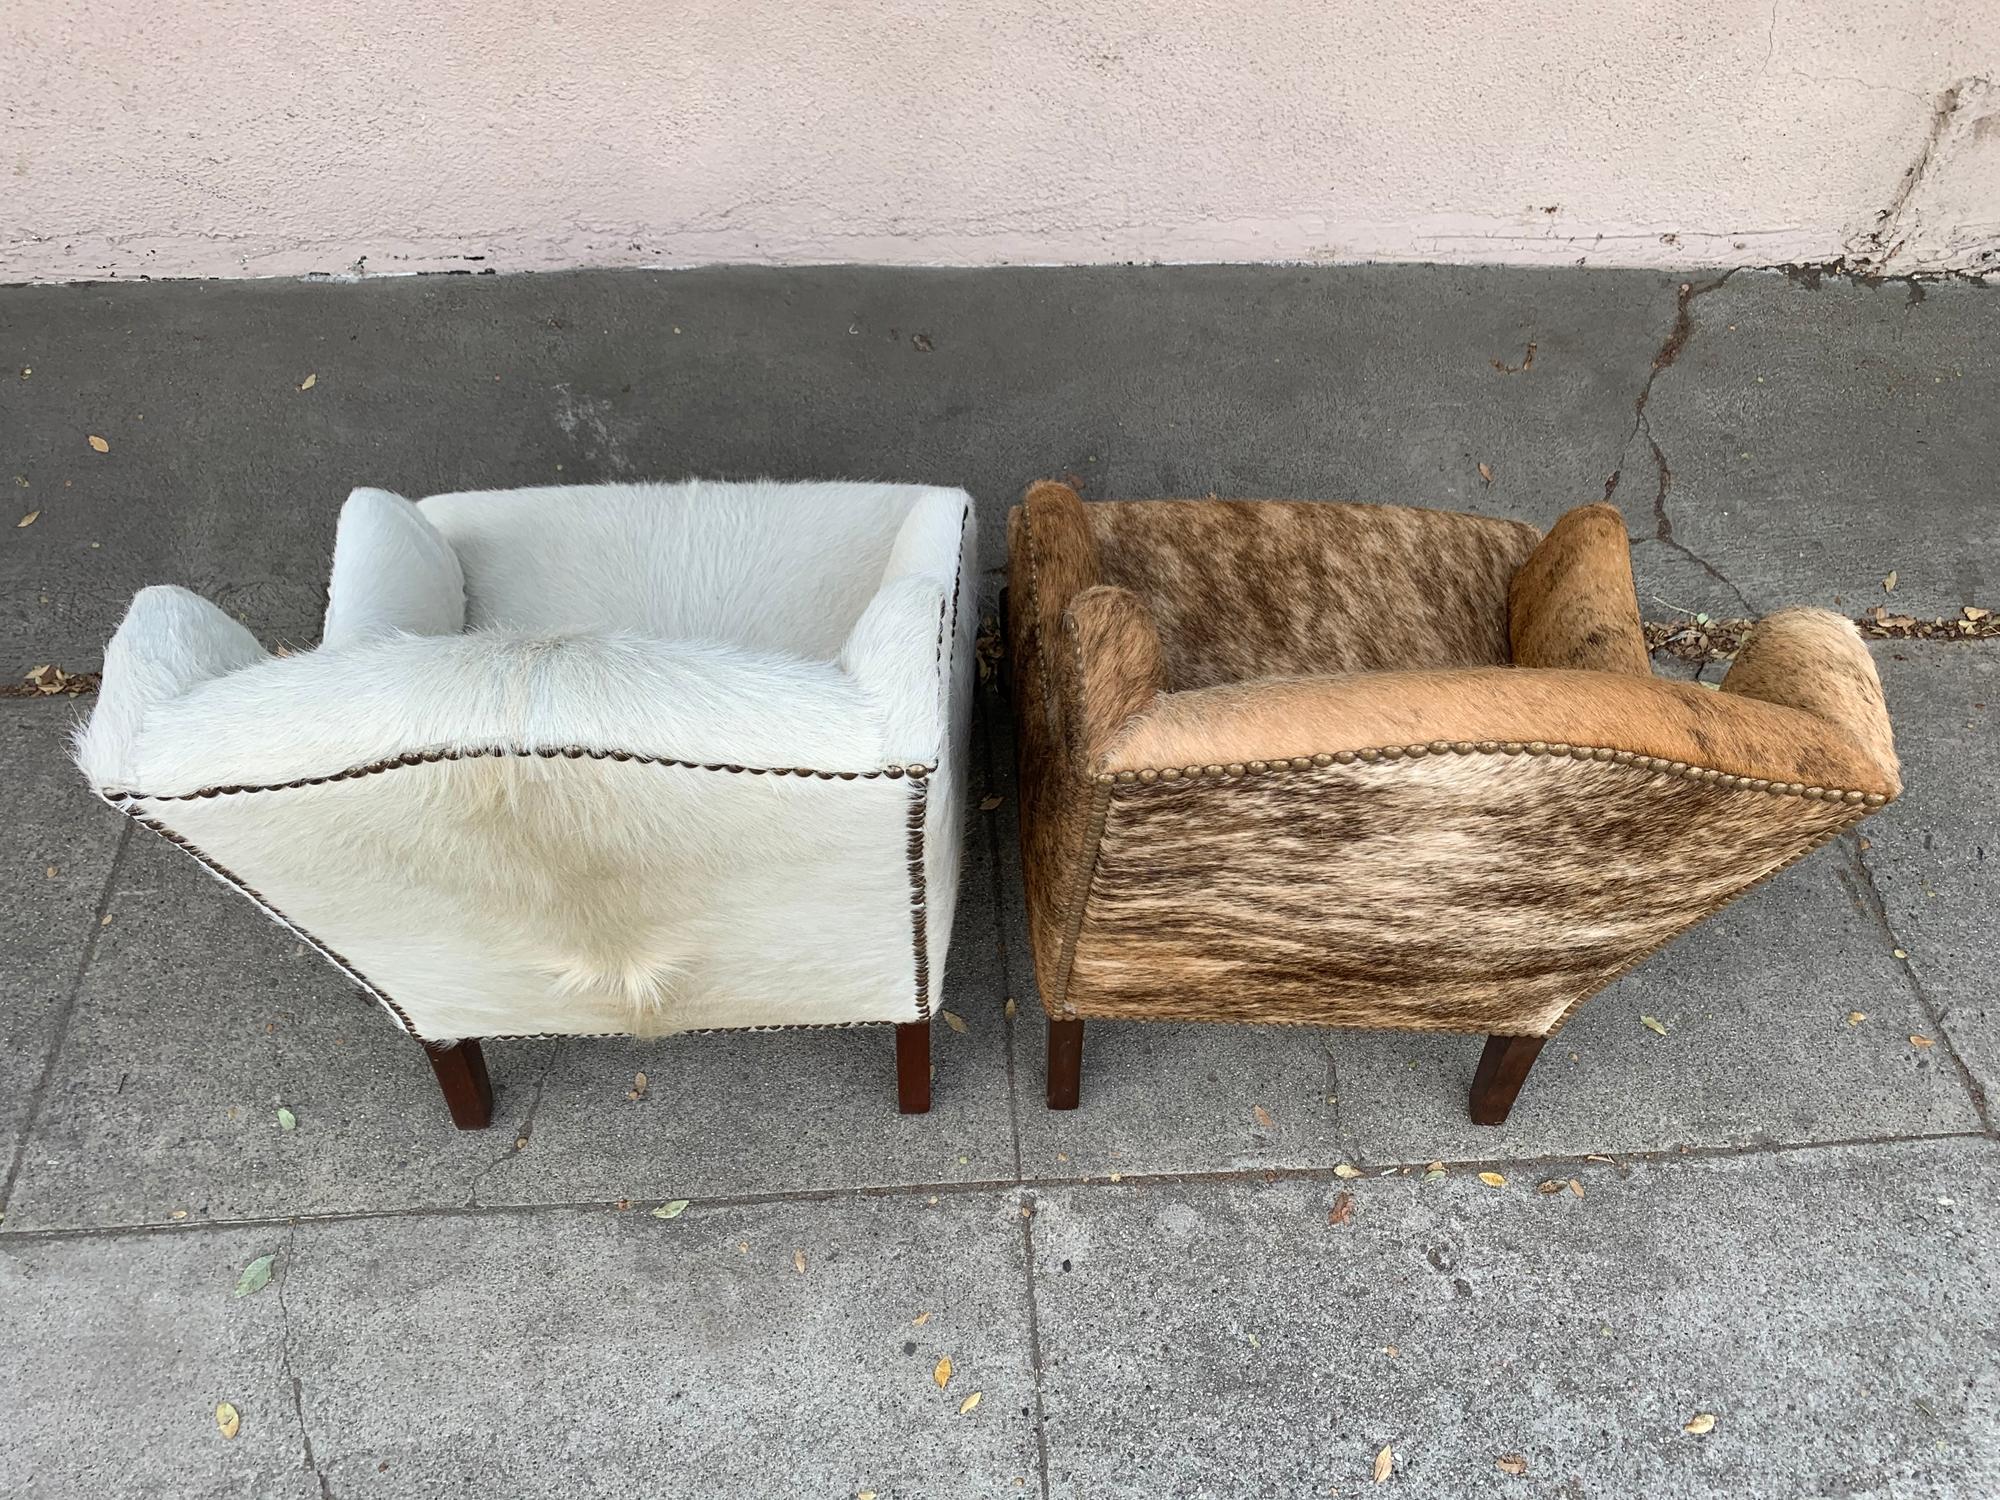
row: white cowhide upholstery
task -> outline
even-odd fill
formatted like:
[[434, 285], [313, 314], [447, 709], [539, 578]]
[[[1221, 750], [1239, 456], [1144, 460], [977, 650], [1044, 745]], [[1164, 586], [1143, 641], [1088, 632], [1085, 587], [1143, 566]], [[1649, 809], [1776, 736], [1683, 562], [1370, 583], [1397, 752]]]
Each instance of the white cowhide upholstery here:
[[414, 504], [382, 490], [355, 490], [341, 514], [322, 645], [312, 652], [274, 657], [222, 610], [176, 586], [142, 590], [108, 648], [96, 710], [77, 738], [77, 763], [106, 800], [175, 840], [332, 958], [423, 1039], [919, 1021], [937, 1006], [956, 896], [976, 607], [973, 508], [964, 491], [888, 484], [692, 482], [448, 494]]

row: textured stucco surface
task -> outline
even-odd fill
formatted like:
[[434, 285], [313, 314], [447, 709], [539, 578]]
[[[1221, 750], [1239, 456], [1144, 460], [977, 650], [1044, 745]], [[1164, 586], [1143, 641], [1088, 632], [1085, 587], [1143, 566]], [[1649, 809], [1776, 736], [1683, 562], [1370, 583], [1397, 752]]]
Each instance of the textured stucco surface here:
[[1985, 268], [2000, 258], [2000, 23], [1991, 0], [1703, 0], [1646, 10], [1594, 0], [1436, 7], [1412, 0], [1193, 8], [1160, 0], [1006, 0], [942, 7], [915, 0], [718, 0], [663, 6], [628, 0], [561, 8], [515, 0], [333, 0], [322, 7], [246, 0], [222, 18], [198, 0], [16, 0], [0, 31], [0, 279], [323, 273], [720, 262], [956, 264], [1390, 259], [1659, 266], [1848, 261], [1887, 272]]

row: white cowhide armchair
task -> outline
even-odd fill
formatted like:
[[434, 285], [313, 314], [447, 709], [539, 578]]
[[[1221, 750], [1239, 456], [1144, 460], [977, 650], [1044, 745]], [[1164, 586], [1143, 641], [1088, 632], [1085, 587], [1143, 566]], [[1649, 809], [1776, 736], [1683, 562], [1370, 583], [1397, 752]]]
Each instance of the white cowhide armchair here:
[[975, 615], [973, 507], [962, 490], [884, 484], [688, 482], [448, 494], [413, 503], [381, 490], [356, 490], [341, 513], [322, 645], [277, 657], [208, 601], [175, 586], [141, 591], [108, 647], [96, 710], [78, 736], [77, 763], [107, 802], [173, 841], [327, 956], [425, 1044], [459, 1127], [487, 1125], [492, 1097], [478, 1038], [894, 1023], [902, 1110], [929, 1108], [929, 1018], [938, 1006], [958, 879]]

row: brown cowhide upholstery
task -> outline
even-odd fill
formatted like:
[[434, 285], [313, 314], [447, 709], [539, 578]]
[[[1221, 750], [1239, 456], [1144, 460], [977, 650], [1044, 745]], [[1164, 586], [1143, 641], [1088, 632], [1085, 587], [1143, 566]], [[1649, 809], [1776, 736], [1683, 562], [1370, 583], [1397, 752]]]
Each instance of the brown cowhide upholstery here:
[[1232, 1020], [1548, 1035], [1600, 987], [1673, 937], [1898, 794], [1899, 773], [1878, 679], [1853, 625], [1822, 610], [1784, 610], [1755, 630], [1719, 691], [1651, 677], [1621, 518], [1608, 504], [1572, 510], [1544, 538], [1525, 525], [1415, 509], [1285, 502], [1082, 502], [1064, 485], [1041, 483], [1010, 516], [1010, 623], [1031, 940], [1044, 1003], [1052, 1016]]

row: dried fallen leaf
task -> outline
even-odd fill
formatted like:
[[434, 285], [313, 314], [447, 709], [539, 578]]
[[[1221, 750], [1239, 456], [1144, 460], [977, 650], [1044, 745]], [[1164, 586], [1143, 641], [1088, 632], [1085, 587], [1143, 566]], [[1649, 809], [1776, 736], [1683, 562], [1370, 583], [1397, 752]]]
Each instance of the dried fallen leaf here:
[[1991, 609], [1969, 606], [1963, 606], [1962, 611], [1963, 617], [1968, 621], [1976, 623], [1987, 619], [1991, 614]]
[[1442, 1180], [1447, 1174], [1442, 1166], [1435, 1164], [1425, 1170], [1421, 1180], [1425, 1182], [1431, 1182]]
[[265, 1287], [271, 1279], [275, 1255], [268, 1254], [257, 1258], [245, 1266], [234, 1289], [234, 1296], [240, 1298], [251, 1295]]
[[39, 509], [25, 514], [16, 524], [17, 529], [26, 527], [33, 524], [41, 513]]
[[635, 1073], [632, 1086], [626, 1096], [629, 1101], [637, 1101], [645, 1098], [649, 1083], [647, 1074], [642, 1071]]
[[1379, 1484], [1387, 1481], [1393, 1471], [1394, 1459], [1392, 1447], [1387, 1444], [1380, 1449], [1375, 1458], [1373, 1466], [1373, 1481]]
[[968, 1414], [979, 1405], [982, 1398], [982, 1392], [975, 1391], [967, 1396], [958, 1409], [960, 1415]]
[[1569, 1190], [1573, 1196], [1580, 1199], [1585, 1196], [1585, 1191], [1579, 1179], [1571, 1178], [1568, 1183]]
[[293, 1111], [286, 1107], [281, 1106], [276, 1111], [276, 1117], [280, 1130], [287, 1132], [294, 1131], [297, 1127], [297, 1120]]
[[1929, 1048], [1934, 1045], [1933, 1039], [1926, 1036], [1912, 1034], [1909, 1039], [1912, 1046], [1919, 1048]]
[[1906, 960], [1909, 956], [1905, 949], [1898, 947], [1893, 950], [1893, 956], [1899, 960]]
[[1885, 592], [1893, 592], [1896, 587], [1898, 579], [1898, 574], [1896, 570], [1892, 570], [1881, 580]]
[[225, 1439], [235, 1439], [240, 1429], [240, 1415], [237, 1408], [226, 1400], [218, 1403], [215, 1409], [215, 1421], [221, 1436]]
[[1494, 473], [1490, 465], [1483, 462], [1478, 465], [1479, 475], [1484, 483], [1490, 486], [1494, 478]]
[[1712, 1431], [1716, 1424], [1716, 1417], [1711, 1413], [1701, 1412], [1694, 1415], [1683, 1427], [1683, 1431], [1692, 1435], [1704, 1435]]
[[1354, 1204], [1352, 1193], [1343, 1190], [1337, 1194], [1328, 1214], [1329, 1225], [1339, 1226], [1348, 1223], [1353, 1216]]
[[986, 811], [991, 811], [1000, 807], [1004, 799], [997, 795], [990, 795], [982, 799], [979, 810]]
[[1519, 1476], [1527, 1473], [1528, 1465], [1526, 1459], [1519, 1455], [1507, 1454], [1499, 1456], [1496, 1460], [1496, 1467], [1510, 1476]]
[[924, 1326], [930, 1319], [932, 1315], [931, 1311], [925, 1310], [911, 1320], [911, 1326], [916, 1327]]
[[1349, 1163], [1342, 1162], [1334, 1167], [1333, 1172], [1336, 1177], [1345, 1180], [1352, 1180], [1363, 1175], [1360, 1169]]
[[1275, 1128], [1274, 1120], [1267, 1110], [1261, 1105], [1253, 1106], [1253, 1116], [1259, 1127], [1267, 1131]]
[[87, 437], [88, 445], [95, 451], [101, 454], [108, 453], [110, 445], [107, 440], [98, 435], [92, 434]]
[[856, 1500], [876, 1500], [877, 1492], [870, 1490], [864, 1490], [857, 1493]]
[[793, 1264], [796, 1272], [801, 1275], [805, 1274], [807, 1267], [807, 1259], [803, 1249], [796, 1249], [793, 1258]]
[[954, 1369], [951, 1359], [946, 1356], [940, 1358], [934, 1367], [933, 1378], [936, 1385], [941, 1389], [946, 1388], [951, 1380]]
[[1016, 1000], [1010, 996], [1005, 1001], [1003, 1008], [1004, 1016], [1009, 1020], [1015, 1019], [1018, 1014], [1018, 1006]]
[[1501, 1173], [1494, 1171], [1483, 1171], [1478, 1174], [1479, 1181], [1488, 1186], [1498, 1188], [1506, 1185], [1506, 1179]]
[[301, 383], [298, 388], [301, 391], [311, 390], [315, 386], [317, 378], [316, 372], [309, 374]]
[[680, 1216], [689, 1207], [689, 1200], [672, 1200], [662, 1204], [651, 1211], [653, 1217], [664, 1220], [671, 1220]]
[[1857, 1025], [1865, 1021], [1868, 1017], [1868, 1013], [1857, 1010], [1848, 1012], [1847, 1023], [1851, 1026]]
[[931, 338], [926, 334], [920, 332], [913, 335], [911, 340], [912, 346], [917, 352], [931, 353], [934, 347]]
[[1664, 1036], [1668, 1034], [1668, 1027], [1655, 1017], [1648, 1015], [1642, 1015], [1640, 1019], [1643, 1026], [1659, 1035]]
[[1549, 1195], [1559, 1194], [1567, 1190], [1567, 1183], [1561, 1180], [1553, 1179], [1540, 1182], [1537, 1186], [1538, 1193]]
[[954, 1033], [965, 1034], [969, 1029], [965, 1020], [957, 1014], [949, 1010], [943, 1010], [941, 1014], [948, 1026]]

